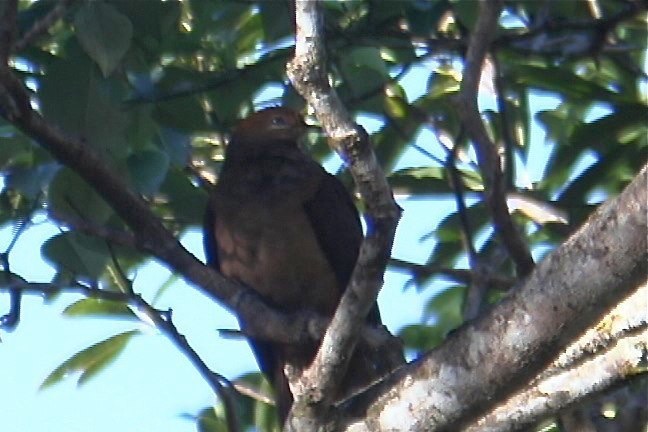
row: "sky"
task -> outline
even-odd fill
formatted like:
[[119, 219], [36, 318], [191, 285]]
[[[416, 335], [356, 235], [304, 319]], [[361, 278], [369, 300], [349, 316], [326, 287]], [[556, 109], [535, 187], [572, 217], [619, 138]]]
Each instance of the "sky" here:
[[[195, 424], [189, 417], [215, 401], [212, 391], [186, 358], [162, 335], [145, 324], [96, 318], [68, 318], [61, 315], [63, 308], [82, 296], [65, 294], [49, 304], [37, 296], [24, 296], [21, 322], [13, 333], [0, 332], [0, 431], [5, 432], [27, 432], [31, 431], [70, 432], [146, 431], [185, 432], [196, 430]], [[257, 370], [255, 361], [245, 341], [220, 338], [216, 330], [237, 328], [235, 317], [179, 278], [155, 306], [161, 309], [172, 307], [175, 325], [212, 369], [233, 379], [245, 371]], [[453, 201], [398, 198], [398, 204], [405, 209], [396, 234], [393, 257], [423, 264], [433, 244], [432, 240], [423, 240], [434, 228], [444, 214], [454, 206]], [[100, 374], [79, 387], [74, 375], [43, 391], [38, 388], [50, 372], [73, 354], [108, 337], [133, 328], [141, 329], [145, 333], [133, 339], [120, 357]], [[424, 302], [445, 285], [441, 283], [419, 295], [414, 288], [403, 289], [409, 276], [388, 270], [379, 299], [383, 321], [394, 333], [407, 324], [420, 322]], [[44, 239], [58, 232], [56, 227], [42, 220], [24, 233], [10, 256], [12, 270], [36, 282], [48, 282], [55, 272], [41, 258], [40, 247]], [[162, 265], [152, 262], [139, 269], [134, 281], [134, 290], [150, 300], [155, 292], [171, 275]], [[544, 142], [544, 131], [535, 124], [532, 129], [533, 146], [527, 173], [521, 173], [520, 182], [525, 183], [541, 178], [549, 148]], [[402, 81], [411, 101], [424, 91], [429, 70], [423, 65], [413, 69]], [[201, 234], [197, 230], [183, 234], [182, 243], [199, 258], [203, 259]], [[414, 150], [409, 150], [400, 160], [398, 167], [421, 166], [430, 162]], [[557, 98], [539, 93], [534, 99], [534, 110], [555, 106]], [[11, 226], [0, 229], [0, 251], [4, 251], [13, 236]], [[435, 140], [431, 132], [422, 132], [416, 141], [428, 151]], [[370, 118], [359, 118], [360, 122], [371, 132], [379, 125]], [[8, 309], [8, 295], [0, 293], [0, 314]], [[480, 101], [482, 108], [495, 102], [486, 98]], [[338, 162], [331, 159], [326, 168], [335, 168]]]

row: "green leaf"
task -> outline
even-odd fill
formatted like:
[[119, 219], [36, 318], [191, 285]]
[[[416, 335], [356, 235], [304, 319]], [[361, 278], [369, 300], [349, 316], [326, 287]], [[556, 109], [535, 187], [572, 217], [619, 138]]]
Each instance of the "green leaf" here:
[[264, 30], [266, 41], [273, 41], [289, 35], [293, 32], [293, 27], [292, 14], [288, 3], [278, 2], [269, 2], [259, 2], [258, 5]]
[[160, 194], [164, 196], [176, 220], [184, 224], [201, 224], [207, 199], [205, 192], [200, 188], [196, 187], [181, 171], [175, 170], [170, 170], [160, 189]]
[[383, 90], [383, 86], [388, 82], [389, 76], [385, 61], [383, 60], [379, 49], [372, 47], [360, 47], [340, 54], [339, 63], [343, 80], [342, 84], [339, 90], [341, 94], [349, 94], [346, 96], [360, 101], [357, 108], [372, 112], [381, 112], [382, 108]]
[[[461, 220], [458, 212], [454, 212], [447, 215], [440, 223], [434, 233], [438, 240], [434, 247], [427, 261], [429, 263], [433, 263], [440, 266], [453, 266], [464, 251]], [[471, 206], [467, 207], [466, 215], [470, 223], [474, 234], [480, 231], [489, 221], [489, 215], [482, 201]]]
[[93, 316], [96, 317], [111, 317], [136, 319], [136, 317], [131, 310], [126, 304], [119, 302], [93, 298], [84, 298], [73, 303], [65, 308], [63, 312], [64, 316], [77, 317]]
[[82, 384], [102, 370], [117, 358], [117, 357], [124, 349], [132, 337], [140, 333], [138, 330], [131, 330], [111, 337], [105, 340], [91, 346], [75, 354], [65, 361], [47, 376], [39, 388], [44, 389], [58, 383], [71, 374], [80, 372], [81, 374], [77, 382], [78, 386]]
[[527, 65], [520, 65], [511, 71], [511, 77], [518, 84], [522, 86], [528, 86], [550, 91], [554, 91], [576, 102], [589, 101], [619, 101], [623, 99], [622, 96], [592, 81], [582, 77], [562, 67], [542, 67]]
[[398, 336], [403, 342], [406, 349], [412, 349], [418, 352], [425, 352], [439, 345], [443, 340], [444, 336], [438, 327], [419, 324], [413, 324], [405, 327], [399, 332]]
[[191, 155], [191, 135], [172, 129], [164, 128], [160, 131], [159, 138], [160, 144], [169, 157], [171, 165], [183, 169], [188, 165]]
[[43, 244], [42, 251], [44, 258], [55, 266], [55, 268], [65, 270], [75, 275], [88, 277], [93, 280], [99, 279], [106, 269], [111, 257], [103, 240], [92, 237], [76, 232], [69, 231], [59, 234], [50, 238]]
[[646, 122], [648, 119], [648, 108], [640, 104], [624, 104], [616, 106], [614, 112], [590, 123], [582, 124], [576, 127], [571, 137], [570, 144], [580, 148], [594, 148], [599, 150], [609, 148], [617, 144], [624, 143], [636, 136], [646, 133]]
[[177, 35], [177, 31], [181, 14], [181, 3], [176, 1], [161, 2], [155, 1], [123, 1], [119, 0], [111, 3], [121, 14], [125, 15], [132, 25], [133, 34], [133, 38], [151, 50], [161, 50], [159, 43], [166, 39]]
[[226, 419], [222, 416], [217, 414], [215, 409], [213, 407], [209, 407], [204, 409], [198, 414], [197, 421], [197, 428], [198, 432], [227, 432], [229, 431]]
[[452, 8], [457, 20], [465, 27], [469, 29], [473, 29], [477, 21], [479, 14], [479, 9], [475, 4], [474, 0], [451, 0]]
[[5, 187], [18, 191], [28, 198], [33, 199], [40, 196], [60, 168], [59, 164], [55, 162], [46, 162], [35, 166], [27, 167], [20, 166], [6, 171], [5, 178]]
[[424, 319], [434, 319], [438, 327], [443, 331], [444, 335], [460, 325], [463, 321], [462, 309], [466, 290], [466, 286], [456, 286], [447, 289], [436, 295], [427, 303], [424, 315]]
[[117, 67], [130, 46], [133, 30], [130, 19], [115, 9], [112, 5], [97, 1], [91, 1], [83, 4], [76, 14], [74, 22], [76, 29], [76, 35], [81, 45], [87, 53], [99, 66], [104, 77], [109, 76]]
[[210, 128], [206, 114], [201, 105], [197, 97], [191, 96], [186, 96], [158, 103], [154, 110], [154, 119], [159, 122], [162, 126], [181, 130], [191, 132], [208, 130]]
[[29, 139], [22, 134], [16, 132], [13, 126], [0, 126], [0, 170], [5, 171], [8, 167], [22, 164], [31, 163], [33, 159], [33, 145]]
[[395, 189], [404, 191], [406, 193], [421, 195], [429, 194], [450, 193], [451, 191], [447, 180], [445, 177], [445, 169], [438, 167], [423, 167], [421, 168], [411, 168], [399, 171], [390, 175], [389, 180], [390, 185]]
[[[275, 408], [272, 404], [235, 392], [232, 397], [236, 406], [236, 410], [242, 431], [253, 430], [268, 432], [280, 432]], [[214, 406], [202, 409], [197, 416], [184, 415], [184, 417], [197, 421], [198, 430], [202, 432], [227, 431], [225, 423], [225, 411], [221, 401]], [[234, 383], [253, 389], [256, 394], [272, 399], [272, 390], [270, 385], [260, 372], [252, 372], [237, 378]]]
[[[430, 167], [421, 167], [404, 169], [390, 175], [389, 181], [393, 188], [403, 188], [406, 192], [418, 195], [433, 194], [448, 194], [452, 193], [452, 189], [447, 178], [447, 172], [445, 168], [428, 166]], [[470, 190], [482, 192], [483, 186], [479, 174], [471, 170], [461, 170], [461, 177], [464, 183], [464, 187]]]
[[431, 99], [446, 97], [459, 91], [461, 79], [456, 72], [450, 68], [445, 69], [447, 70], [440, 70], [430, 75], [428, 82], [428, 97]]
[[131, 179], [137, 191], [145, 195], [150, 195], [155, 194], [166, 177], [170, 162], [169, 157], [166, 153], [153, 148], [149, 148], [132, 154], [128, 157], [127, 164], [130, 173]]
[[77, 174], [69, 168], [62, 168], [54, 178], [49, 188], [49, 201], [50, 211], [56, 215], [73, 217], [75, 219], [80, 219], [98, 224], [104, 224], [110, 217], [113, 213], [112, 209], [94, 189]]
[[[269, 403], [245, 396], [239, 399], [243, 414], [241, 417], [242, 423], [257, 427], [261, 430], [269, 432], [281, 432], [279, 424], [277, 408], [273, 403]], [[243, 382], [249, 387], [256, 389], [259, 395], [268, 396], [272, 401], [274, 392], [272, 387], [264, 375], [258, 372], [253, 372], [244, 375], [236, 379], [236, 382]]]
[[124, 83], [118, 82], [115, 78], [103, 79], [96, 68], [84, 54], [80, 52], [75, 43], [71, 43], [65, 59], [59, 58], [50, 66], [41, 81], [39, 97], [43, 112], [47, 119], [54, 122], [67, 133], [83, 138], [87, 143], [101, 152], [102, 156], [120, 159], [128, 154], [128, 147], [125, 143], [125, 135], [128, 119], [119, 99], [124, 88]]

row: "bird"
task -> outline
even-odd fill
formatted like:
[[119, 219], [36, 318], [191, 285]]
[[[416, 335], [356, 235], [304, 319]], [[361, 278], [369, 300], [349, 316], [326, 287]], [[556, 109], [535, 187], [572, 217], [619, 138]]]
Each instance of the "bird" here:
[[[287, 107], [272, 107], [261, 110], [238, 122], [231, 134], [225, 152], [225, 158], [215, 186], [211, 191], [204, 222], [204, 246], [208, 264], [230, 279], [252, 288], [270, 306], [284, 313], [307, 311], [331, 317], [350, 279], [357, 260], [363, 235], [359, 214], [349, 193], [341, 182], [322, 168], [303, 148], [301, 141], [307, 126], [299, 113]], [[284, 423], [293, 401], [290, 384], [285, 370], [286, 366], [303, 370], [311, 364], [319, 344], [288, 345], [248, 338], [261, 370], [273, 386], [280, 424]], [[380, 374], [379, 361], [372, 360], [376, 355], [358, 347], [349, 361], [349, 366], [338, 393], [345, 394], [366, 385]], [[366, 319], [367, 325], [382, 326], [378, 307], [375, 303]], [[239, 318], [241, 329], [247, 324]]]

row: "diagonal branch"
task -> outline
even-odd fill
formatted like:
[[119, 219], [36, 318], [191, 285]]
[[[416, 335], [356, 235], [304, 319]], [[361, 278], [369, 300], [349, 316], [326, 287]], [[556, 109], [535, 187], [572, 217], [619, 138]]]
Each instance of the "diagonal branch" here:
[[329, 84], [326, 69], [326, 62], [323, 19], [319, 1], [296, 1], [296, 35], [295, 58], [287, 65], [287, 72], [292, 84], [314, 110], [317, 117], [329, 138], [329, 143], [346, 161], [367, 209], [366, 217], [368, 228], [351, 281], [342, 298], [314, 361], [303, 377], [303, 393], [296, 396], [291, 415], [287, 422], [288, 429], [304, 431], [317, 429], [317, 424], [326, 416], [332, 397], [344, 373], [349, 359], [357, 341], [357, 329], [361, 328], [383, 282], [383, 276], [390, 254], [396, 227], [400, 213], [385, 177], [373, 151], [366, 131], [354, 122], [335, 91]]
[[498, 20], [502, 7], [502, 0], [481, 0], [479, 17], [475, 28], [471, 36], [465, 64], [460, 93], [454, 100], [455, 105], [463, 126], [474, 144], [479, 164], [484, 180], [484, 197], [491, 214], [495, 229], [516, 265], [517, 273], [520, 278], [526, 277], [533, 269], [534, 263], [529, 250], [521, 234], [515, 225], [509, 212], [506, 200], [506, 185], [497, 148], [490, 138], [485, 128], [478, 109], [477, 96], [482, 67], [483, 63], [495, 34]]
[[506, 432], [526, 429], [546, 417], [548, 412], [556, 412], [635, 376], [647, 373], [640, 363], [648, 354], [648, 311], [645, 307], [645, 300], [648, 294], [648, 285], [644, 284], [624, 300], [566, 350], [527, 387], [504, 402], [466, 428], [466, 432]]
[[7, 64], [14, 45], [17, 29], [16, 19], [18, 10], [18, 0], [5, 0], [1, 6], [2, 14], [0, 17], [0, 64]]
[[396, 428], [395, 420], [399, 430], [417, 430], [416, 425], [426, 424], [426, 430], [460, 430], [470, 422], [487, 413], [495, 403], [519, 390], [556, 358], [577, 337], [594, 324], [614, 306], [647, 280], [648, 240], [645, 235], [647, 225], [648, 203], [645, 198], [648, 176], [647, 165], [619, 196], [604, 203], [574, 235], [544, 259], [522, 285], [481, 317], [452, 333], [445, 343], [416, 362], [401, 368], [382, 382], [355, 399], [348, 407], [349, 418], [372, 412], [364, 427], [356, 423], [354, 431], [367, 430], [378, 431]]
[[484, 301], [488, 288], [487, 270], [485, 265], [476, 250], [474, 244], [474, 233], [468, 217], [464, 194], [464, 185], [458, 170], [456, 163], [457, 152], [459, 147], [455, 144], [449, 151], [446, 160], [446, 168], [450, 173], [451, 184], [455, 199], [457, 211], [460, 221], [465, 247], [473, 277], [468, 287], [467, 293], [464, 300], [463, 310], [464, 320], [470, 320], [476, 318], [484, 305]]
[[51, 27], [60, 19], [64, 16], [73, 0], [59, 0], [59, 2], [42, 18], [35, 22], [31, 28], [18, 40], [16, 42], [13, 48], [12, 52], [19, 52], [26, 48], [39, 38], [48, 32]]

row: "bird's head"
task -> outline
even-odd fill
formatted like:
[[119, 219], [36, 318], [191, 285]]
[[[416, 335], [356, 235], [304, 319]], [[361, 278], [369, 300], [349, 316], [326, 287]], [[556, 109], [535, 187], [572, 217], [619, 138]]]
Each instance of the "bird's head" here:
[[297, 143], [304, 134], [306, 130], [306, 125], [301, 115], [297, 112], [289, 108], [281, 107], [273, 107], [261, 110], [240, 121], [235, 128], [232, 135], [232, 142], [263, 143], [269, 143], [279, 141], [289, 141]]

